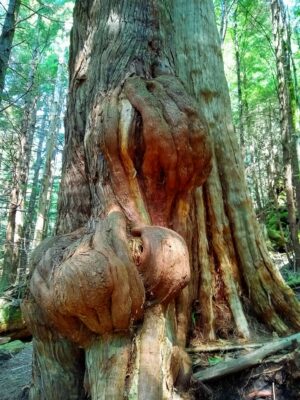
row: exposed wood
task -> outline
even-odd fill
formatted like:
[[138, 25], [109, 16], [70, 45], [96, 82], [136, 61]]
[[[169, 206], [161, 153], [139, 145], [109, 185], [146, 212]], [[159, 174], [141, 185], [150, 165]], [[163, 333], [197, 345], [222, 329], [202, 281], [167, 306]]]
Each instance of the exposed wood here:
[[236, 350], [251, 349], [260, 347], [264, 345], [266, 343], [247, 343], [243, 344], [225, 343], [220, 342], [222, 343], [214, 345], [208, 344], [204, 344], [200, 346], [189, 348], [186, 349], [187, 352], [193, 354], [191, 353], [220, 352], [231, 351]]
[[272, 396], [272, 394], [271, 390], [256, 390], [254, 391], [253, 391], [247, 395], [246, 399], [260, 398], [264, 398]]
[[261, 348], [251, 353], [241, 357], [222, 362], [217, 365], [195, 373], [193, 374], [193, 378], [197, 380], [206, 381], [222, 377], [231, 374], [238, 372], [251, 367], [258, 364], [266, 357], [290, 346], [300, 343], [300, 333], [284, 338], [275, 342], [269, 343]]

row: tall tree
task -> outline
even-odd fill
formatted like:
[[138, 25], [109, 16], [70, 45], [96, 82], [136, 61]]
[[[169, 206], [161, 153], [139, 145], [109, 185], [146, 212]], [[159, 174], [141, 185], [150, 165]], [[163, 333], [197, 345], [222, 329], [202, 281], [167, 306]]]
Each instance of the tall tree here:
[[63, 101], [62, 103], [64, 88], [64, 82], [62, 74], [64, 71], [62, 63], [59, 63], [58, 69], [56, 83], [53, 95], [52, 104], [50, 115], [49, 132], [46, 149], [45, 164], [43, 174], [39, 201], [37, 211], [37, 217], [33, 241], [33, 247], [36, 247], [40, 243], [43, 238], [47, 216], [47, 206], [49, 202], [52, 185], [53, 173], [56, 150], [58, 132], [60, 127], [60, 118], [63, 106]]
[[[287, 201], [288, 215], [291, 238], [295, 255], [295, 263], [297, 270], [300, 270], [300, 246], [298, 234], [299, 227], [297, 221], [297, 208], [295, 198], [295, 193], [298, 194], [296, 197], [300, 203], [300, 188], [299, 169], [297, 153], [297, 144], [293, 116], [291, 92], [291, 87], [292, 83], [288, 47], [287, 37], [286, 14], [284, 6], [281, 0], [272, 0], [271, 4], [272, 20], [273, 25], [276, 59], [278, 87], [279, 104], [280, 108], [280, 122], [282, 141], [285, 188]], [[298, 209], [300, 206], [298, 203]]]
[[28, 87], [24, 102], [23, 115], [18, 140], [19, 144], [16, 155], [16, 163], [13, 184], [11, 190], [6, 237], [6, 248], [4, 258], [3, 269], [0, 286], [0, 292], [4, 291], [15, 282], [21, 257], [24, 249], [23, 245], [24, 233], [25, 199], [26, 195], [31, 150], [36, 120], [36, 116], [37, 94], [34, 87], [36, 78], [39, 56], [38, 48], [34, 49], [28, 80]]
[[244, 151], [245, 141], [244, 117], [244, 107], [242, 89], [242, 82], [241, 61], [240, 50], [238, 30], [238, 17], [239, 9], [238, 2], [234, 10], [233, 19], [233, 37], [235, 54], [235, 58], [237, 78], [238, 103], [239, 121], [239, 129], [240, 145]]
[[26, 253], [28, 253], [34, 232], [35, 223], [36, 219], [36, 203], [38, 199], [39, 189], [39, 181], [40, 171], [42, 167], [43, 161], [43, 147], [46, 137], [46, 132], [48, 129], [49, 107], [47, 103], [47, 99], [44, 100], [46, 104], [43, 110], [43, 115], [41, 125], [38, 130], [38, 140], [37, 144], [36, 157], [32, 167], [33, 171], [33, 176], [31, 186], [31, 191], [30, 196], [27, 207], [25, 241], [26, 249]]
[[50, 398], [83, 398], [83, 377], [86, 364], [86, 382], [93, 399], [172, 399], [189, 384], [188, 358], [184, 351], [190, 326], [192, 305], [197, 303], [201, 319], [197, 322], [204, 339], [211, 339], [235, 334], [248, 339], [253, 334], [246, 315], [249, 308], [273, 330], [281, 334], [300, 327], [300, 309], [295, 297], [272, 264], [260, 233], [247, 191], [237, 141], [232, 127], [230, 104], [212, 2], [208, 0], [197, 1], [169, 0], [88, 2], [77, 0], [74, 13], [74, 25], [71, 38], [69, 102], [66, 120], [67, 130], [57, 236], [42, 243], [32, 255], [31, 293], [22, 306], [34, 336], [33, 384], [30, 393], [31, 399]]
[[20, 0], [9, 0], [8, 7], [2, 31], [0, 38], [0, 100], [1, 100], [4, 88], [6, 71], [8, 67], [9, 60], [14, 36], [16, 23], [17, 18], [21, 2]]

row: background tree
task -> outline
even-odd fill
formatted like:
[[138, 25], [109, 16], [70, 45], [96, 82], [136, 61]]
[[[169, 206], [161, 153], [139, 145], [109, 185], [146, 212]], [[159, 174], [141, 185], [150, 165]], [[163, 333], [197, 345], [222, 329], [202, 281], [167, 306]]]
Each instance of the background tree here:
[[[64, 28], [64, 21], [57, 20], [55, 13], [59, 12], [62, 19], [70, 10], [71, 3], [63, 1], [58, 5], [40, 6], [39, 2], [29, 4], [25, 1], [21, 10], [15, 36], [16, 45], [12, 53], [7, 77], [6, 96], [2, 103], [1, 118], [1, 132], [5, 145], [2, 152], [7, 174], [5, 193], [2, 204], [7, 222], [6, 228], [1, 238], [3, 243], [6, 234], [1, 283], [1, 292], [18, 282], [23, 282], [26, 275], [26, 266], [27, 254], [30, 250], [33, 237], [36, 209], [35, 198], [38, 194], [39, 166], [42, 160], [43, 148], [39, 148], [37, 152], [38, 158], [34, 175], [31, 171], [34, 165], [35, 145], [42, 145], [44, 139], [47, 135], [45, 131], [46, 123], [42, 127], [40, 115], [46, 98], [52, 95], [58, 63], [58, 56], [55, 54], [54, 47], [60, 53], [59, 57], [64, 57], [66, 52], [62, 43], [61, 32]], [[10, 148], [6, 147], [10, 136]], [[61, 107], [64, 103], [63, 95], [61, 100]], [[39, 137], [39, 144], [36, 138], [37, 133]], [[66, 85], [65, 78], [62, 84]]]
[[292, 80], [290, 62], [291, 64], [288, 42], [288, 33], [286, 17], [286, 11], [283, 3], [279, 0], [275, 0], [271, 2], [272, 20], [274, 31], [275, 50], [277, 71], [278, 89], [280, 112], [280, 125], [282, 138], [283, 154], [284, 176], [285, 187], [287, 202], [288, 214], [291, 237], [295, 254], [295, 260], [296, 268], [300, 269], [300, 245], [298, 236], [297, 209], [296, 199], [300, 201], [300, 192], [299, 167], [297, 153], [297, 142], [296, 138], [292, 103], [293, 97]]
[[8, 6], [3, 27], [2, 28], [2, 32], [0, 38], [0, 100], [2, 97], [3, 89], [4, 89], [6, 70], [7, 70], [15, 31], [16, 22], [20, 6], [21, 0], [9, 0]]
[[204, 340], [232, 335], [249, 339], [254, 331], [248, 316], [253, 313], [272, 330], [282, 334], [300, 326], [299, 306], [294, 296], [272, 264], [260, 232], [247, 190], [238, 146], [232, 125], [229, 95], [224, 73], [219, 39], [211, 1], [154, 1], [107, 2], [100, 7], [98, 1], [87, 2], [78, 0], [75, 6], [70, 58], [70, 90], [66, 123], [67, 129], [57, 235], [40, 245], [33, 255], [31, 292], [23, 306], [34, 335], [34, 374], [31, 399], [72, 397], [81, 398], [84, 369], [81, 347], [85, 349], [86, 373], [92, 398], [130, 398], [146, 399], [175, 398], [175, 383], [182, 391], [189, 380], [187, 355], [182, 351], [187, 342], [192, 310], [198, 313], [197, 328]]
[[[245, 148], [244, 161], [246, 168], [247, 181], [256, 209], [260, 221], [265, 227], [269, 240], [268, 247], [281, 251], [286, 251], [291, 262], [294, 266], [293, 247], [290, 234], [283, 177], [283, 157], [281, 147], [282, 138], [280, 124], [280, 102], [278, 96], [278, 77], [276, 65], [275, 48], [273, 37], [270, 5], [263, 1], [255, 2], [251, 0], [238, 1], [239, 13], [230, 12], [227, 16], [228, 21], [227, 30], [232, 35], [227, 35], [223, 45], [225, 62], [225, 68], [230, 87], [230, 91], [233, 108], [234, 123], [239, 133], [241, 124], [244, 132]], [[281, 36], [285, 43], [283, 47], [286, 51], [286, 66], [295, 65], [293, 77], [289, 85], [291, 99], [295, 98], [295, 81], [297, 85], [297, 53], [291, 49], [296, 49], [296, 35], [291, 27], [295, 24], [295, 11], [297, 7], [289, 8], [291, 15], [289, 20], [285, 17], [285, 28]], [[292, 187], [293, 199], [296, 199], [298, 179], [295, 170]], [[216, 9], [219, 14], [220, 24], [222, 26], [222, 15], [220, 9], [219, 1], [216, 1]], [[233, 62], [236, 52], [237, 40], [238, 38], [238, 47], [239, 63]], [[292, 135], [295, 144], [297, 140], [297, 131], [296, 135]], [[293, 114], [297, 107], [292, 106]], [[294, 150], [292, 159], [296, 160]], [[293, 164], [297, 169], [297, 160]], [[294, 117], [294, 123], [298, 119]], [[295, 104], [295, 100], [290, 103]]]

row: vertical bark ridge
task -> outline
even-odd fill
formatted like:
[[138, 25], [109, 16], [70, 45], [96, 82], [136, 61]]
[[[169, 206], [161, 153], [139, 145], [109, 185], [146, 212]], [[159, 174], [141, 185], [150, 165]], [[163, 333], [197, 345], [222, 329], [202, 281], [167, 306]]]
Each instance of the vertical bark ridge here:
[[208, 235], [206, 225], [206, 221], [207, 219], [204, 205], [202, 189], [197, 189], [195, 194], [196, 206], [196, 218], [198, 229], [198, 263], [200, 271], [200, 277], [198, 282], [199, 290], [197, 298], [199, 299], [199, 306], [201, 314], [201, 323], [204, 339], [213, 340], [216, 338], [215, 329], [215, 316], [213, 300], [215, 283], [214, 278], [214, 267], [213, 262], [209, 253]]
[[[174, 6], [174, 23], [178, 28], [175, 32], [175, 43], [177, 50], [177, 56], [175, 63], [179, 76], [186, 84], [188, 91], [196, 97], [208, 123], [214, 144], [215, 154], [215, 162], [218, 167], [217, 171], [221, 184], [214, 194], [209, 183], [216, 180], [211, 176], [205, 185], [206, 197], [205, 207], [210, 208], [209, 204], [215, 204], [212, 212], [218, 216], [216, 221], [217, 225], [212, 227], [212, 231], [219, 231], [218, 224], [223, 224], [227, 219], [230, 227], [222, 233], [226, 239], [226, 249], [233, 271], [238, 269], [237, 274], [240, 278], [242, 284], [246, 284], [254, 308], [267, 324], [273, 329], [283, 333], [287, 331], [285, 323], [282, 321], [286, 319], [285, 307], [292, 309], [295, 304], [294, 296], [285, 288], [283, 283], [279, 284], [285, 294], [284, 299], [279, 300], [275, 285], [270, 285], [270, 281], [279, 281], [275, 278], [276, 272], [266, 251], [260, 251], [263, 246], [261, 236], [247, 191], [241, 165], [241, 158], [231, 121], [228, 92], [222, 65], [220, 46], [217, 33], [213, 19], [212, 5], [207, 1], [200, 4], [193, 2], [184, 7], [185, 18], [188, 18], [190, 23], [186, 25], [182, 16], [183, 2], [178, 0]], [[294, 308], [293, 323], [295, 327], [299, 325], [299, 305]], [[216, 208], [220, 202], [221, 197], [224, 202], [224, 209], [219, 215]], [[268, 278], [257, 271], [259, 267], [269, 269]], [[217, 76], [213, 68], [206, 69], [206, 65], [219, 65]], [[194, 43], [189, 47], [183, 47], [186, 42]], [[200, 20], [195, 21], [195, 15], [200, 16]], [[236, 294], [241, 290], [233, 289]], [[274, 299], [270, 304], [270, 297]]]

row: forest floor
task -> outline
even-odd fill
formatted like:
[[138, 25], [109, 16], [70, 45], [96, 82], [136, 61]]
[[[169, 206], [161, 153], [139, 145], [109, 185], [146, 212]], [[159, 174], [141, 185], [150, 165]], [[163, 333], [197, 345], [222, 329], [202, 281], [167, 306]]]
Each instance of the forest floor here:
[[[300, 347], [299, 343], [281, 351], [277, 351], [276, 354], [263, 358], [258, 365], [244, 369], [238, 372], [224, 376], [202, 381], [195, 381], [193, 385], [194, 398], [200, 400], [300, 400]], [[211, 352], [203, 352], [197, 355], [193, 354], [193, 364], [198, 367], [214, 369], [212, 365], [216, 365], [215, 372], [222, 363], [223, 373], [225, 364], [233, 362], [237, 367], [244, 356], [248, 357], [253, 355], [256, 349], [247, 349], [245, 345], [245, 349], [222, 350]], [[271, 339], [267, 346], [273, 341]], [[193, 372], [197, 371], [196, 367]]]
[[13, 346], [11, 348], [7, 347], [4, 350], [0, 349], [0, 400], [25, 400], [27, 397], [31, 375], [32, 349], [32, 343], [23, 343], [19, 341], [15, 341]]
[[[287, 350], [265, 359], [257, 366], [231, 375], [206, 382], [194, 382], [192, 391], [196, 400], [300, 400], [300, 351], [299, 347]], [[32, 344], [15, 341], [0, 346], [0, 400], [26, 400], [28, 396], [29, 385], [31, 376]], [[256, 349], [239, 349], [211, 351], [192, 355], [193, 361], [199, 364], [197, 369], [207, 367], [229, 359], [237, 358]], [[294, 288], [300, 300], [300, 286], [297, 282], [297, 277], [291, 270], [286, 267], [286, 257], [275, 254], [273, 258], [285, 278], [289, 281], [296, 282]]]

